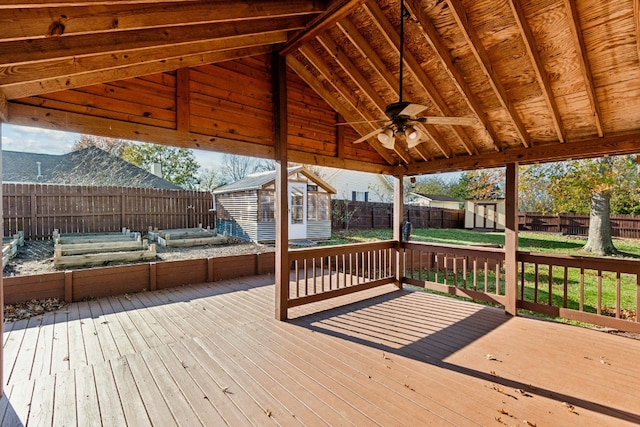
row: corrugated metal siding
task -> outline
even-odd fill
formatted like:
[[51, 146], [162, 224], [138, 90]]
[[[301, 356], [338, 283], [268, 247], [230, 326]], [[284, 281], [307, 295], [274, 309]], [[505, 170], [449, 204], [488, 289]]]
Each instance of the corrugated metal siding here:
[[312, 239], [329, 239], [331, 236], [331, 221], [307, 221], [307, 238]]
[[230, 236], [237, 237], [254, 241], [258, 240], [257, 213], [257, 192], [255, 191], [233, 193], [216, 195], [216, 204], [218, 211], [216, 223], [219, 232], [226, 232]]
[[275, 241], [275, 234], [276, 222], [260, 222], [256, 225], [258, 225], [257, 235], [258, 235], [257, 241], [262, 242], [271, 241]]

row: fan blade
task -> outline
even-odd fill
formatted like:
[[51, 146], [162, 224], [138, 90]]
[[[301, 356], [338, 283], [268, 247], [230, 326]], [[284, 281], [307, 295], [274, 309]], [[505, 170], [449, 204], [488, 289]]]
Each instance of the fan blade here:
[[410, 117], [414, 117], [426, 110], [428, 107], [418, 104], [413, 104], [413, 103], [408, 105], [398, 114], [401, 115], [408, 116]]
[[384, 127], [379, 128], [374, 131], [370, 132], [370, 133], [363, 136], [357, 140], [352, 142], [354, 143], [354, 144], [363, 142], [371, 137], [376, 135], [384, 131], [386, 127], [387, 126], [382, 126]]
[[439, 125], [455, 125], [472, 126], [477, 124], [478, 122], [477, 118], [473, 117], [455, 117], [433, 116], [425, 116], [414, 119], [422, 124]]
[[363, 124], [368, 123], [381, 123], [390, 122], [390, 120], [388, 119], [382, 119], [380, 120], [364, 121], [360, 121], [344, 122], [336, 123], [336, 126], [341, 125]]

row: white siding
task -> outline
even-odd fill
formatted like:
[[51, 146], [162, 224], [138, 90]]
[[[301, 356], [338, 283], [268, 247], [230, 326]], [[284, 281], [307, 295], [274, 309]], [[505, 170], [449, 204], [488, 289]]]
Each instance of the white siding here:
[[332, 197], [335, 199], [341, 199], [352, 200], [352, 191], [363, 192], [368, 192], [368, 202], [382, 202], [389, 203], [393, 201], [393, 188], [382, 175], [357, 171], [347, 170], [339, 170], [331, 168], [322, 168], [321, 178], [323, 179], [335, 189], [337, 193]]

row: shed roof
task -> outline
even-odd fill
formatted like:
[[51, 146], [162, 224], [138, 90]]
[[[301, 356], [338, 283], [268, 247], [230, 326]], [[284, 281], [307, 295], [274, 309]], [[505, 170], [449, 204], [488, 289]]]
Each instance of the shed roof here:
[[[219, 187], [212, 192], [215, 194], [220, 194], [243, 191], [249, 191], [262, 189], [272, 184], [276, 178], [276, 170], [272, 170], [251, 174], [235, 182]], [[288, 176], [298, 172], [306, 176], [306, 177], [329, 193], [335, 194], [336, 190], [320, 178], [302, 166], [288, 167]]]

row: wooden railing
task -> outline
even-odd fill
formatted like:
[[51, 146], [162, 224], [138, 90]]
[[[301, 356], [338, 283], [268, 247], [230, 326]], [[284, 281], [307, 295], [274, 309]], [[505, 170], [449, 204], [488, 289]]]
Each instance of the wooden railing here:
[[518, 256], [520, 278], [518, 308], [530, 310], [553, 316], [609, 327], [632, 332], [640, 333], [640, 324], [637, 312], [640, 299], [640, 261], [619, 259], [528, 253], [519, 251]]
[[505, 257], [503, 249], [492, 247], [475, 247], [429, 243], [405, 242], [400, 245], [404, 263], [403, 282], [408, 284], [451, 294], [504, 305], [505, 294], [504, 271], [504, 261]]
[[291, 264], [291, 277], [288, 304], [288, 308], [319, 301], [378, 286], [393, 283], [395, 279], [395, 263], [396, 241], [382, 241], [380, 242], [344, 245], [315, 248], [295, 249], [289, 251], [289, 260]]

